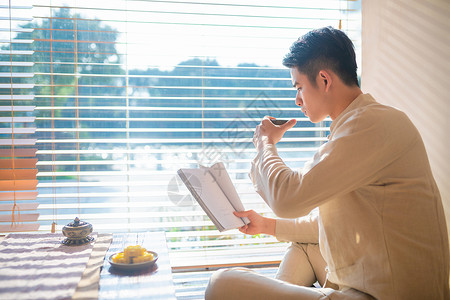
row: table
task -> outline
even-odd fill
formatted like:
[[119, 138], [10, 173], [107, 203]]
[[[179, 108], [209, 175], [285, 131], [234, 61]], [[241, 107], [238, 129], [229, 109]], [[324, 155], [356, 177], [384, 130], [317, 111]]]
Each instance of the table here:
[[[121, 233], [113, 234], [112, 242], [105, 256], [105, 260], [100, 275], [99, 299], [163, 299], [165, 300], [176, 299], [167, 245], [164, 232], [143, 232], [141, 233]], [[119, 271], [114, 269], [108, 262], [108, 257], [115, 252], [123, 251], [124, 248], [130, 245], [140, 245], [147, 249], [158, 253], [158, 259], [155, 265], [151, 268], [137, 271]]]

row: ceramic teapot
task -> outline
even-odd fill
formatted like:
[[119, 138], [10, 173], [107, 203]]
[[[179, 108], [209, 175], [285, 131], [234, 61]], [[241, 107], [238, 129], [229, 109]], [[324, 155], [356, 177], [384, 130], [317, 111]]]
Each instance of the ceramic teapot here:
[[93, 232], [93, 227], [90, 223], [82, 221], [77, 217], [71, 222], [64, 226], [62, 230], [63, 235], [67, 237], [61, 242], [65, 245], [72, 246], [82, 245], [90, 242], [94, 240], [94, 238], [88, 235]]

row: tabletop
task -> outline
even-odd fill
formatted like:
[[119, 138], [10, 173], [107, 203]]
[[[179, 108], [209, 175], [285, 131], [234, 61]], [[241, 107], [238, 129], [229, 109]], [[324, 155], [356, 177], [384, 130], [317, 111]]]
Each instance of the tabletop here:
[[[140, 233], [117, 233], [113, 234], [112, 242], [105, 256], [105, 260], [100, 275], [99, 299], [163, 299], [165, 300], [176, 299], [167, 245], [164, 232], [142, 232]], [[122, 251], [129, 245], [140, 245], [149, 250], [158, 253], [158, 259], [152, 267], [145, 269], [134, 271], [128, 271], [118, 270], [111, 266], [107, 259], [111, 254]]]

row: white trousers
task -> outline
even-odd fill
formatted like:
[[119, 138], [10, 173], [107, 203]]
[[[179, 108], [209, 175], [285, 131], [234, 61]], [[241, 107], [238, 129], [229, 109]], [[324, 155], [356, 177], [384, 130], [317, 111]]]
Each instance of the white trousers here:
[[242, 268], [222, 269], [215, 272], [211, 277], [205, 293], [205, 300], [215, 299], [275, 299], [279, 300], [288, 299], [322, 299], [339, 300], [343, 299], [360, 300], [374, 300], [371, 296], [353, 289], [342, 291], [326, 287], [322, 288], [318, 288], [312, 287], [317, 280], [321, 286], [325, 286], [326, 276], [326, 264], [321, 255], [317, 244], [308, 244], [292, 243], [288, 249], [281, 263], [275, 279], [266, 277], [246, 268]]

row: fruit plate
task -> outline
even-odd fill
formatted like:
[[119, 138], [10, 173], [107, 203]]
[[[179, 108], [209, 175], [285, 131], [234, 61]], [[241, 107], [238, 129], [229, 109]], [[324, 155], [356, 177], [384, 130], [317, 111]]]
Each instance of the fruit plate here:
[[140, 263], [130, 264], [115, 263], [112, 259], [113, 256], [119, 253], [120, 252], [113, 253], [113, 254], [109, 256], [108, 261], [113, 267], [122, 270], [130, 270], [128, 271], [136, 270], [140, 270], [145, 268], [149, 268], [154, 265], [158, 258], [158, 254], [156, 252], [150, 251], [146, 251], [148, 252], [152, 254], [153, 254], [153, 260]]

